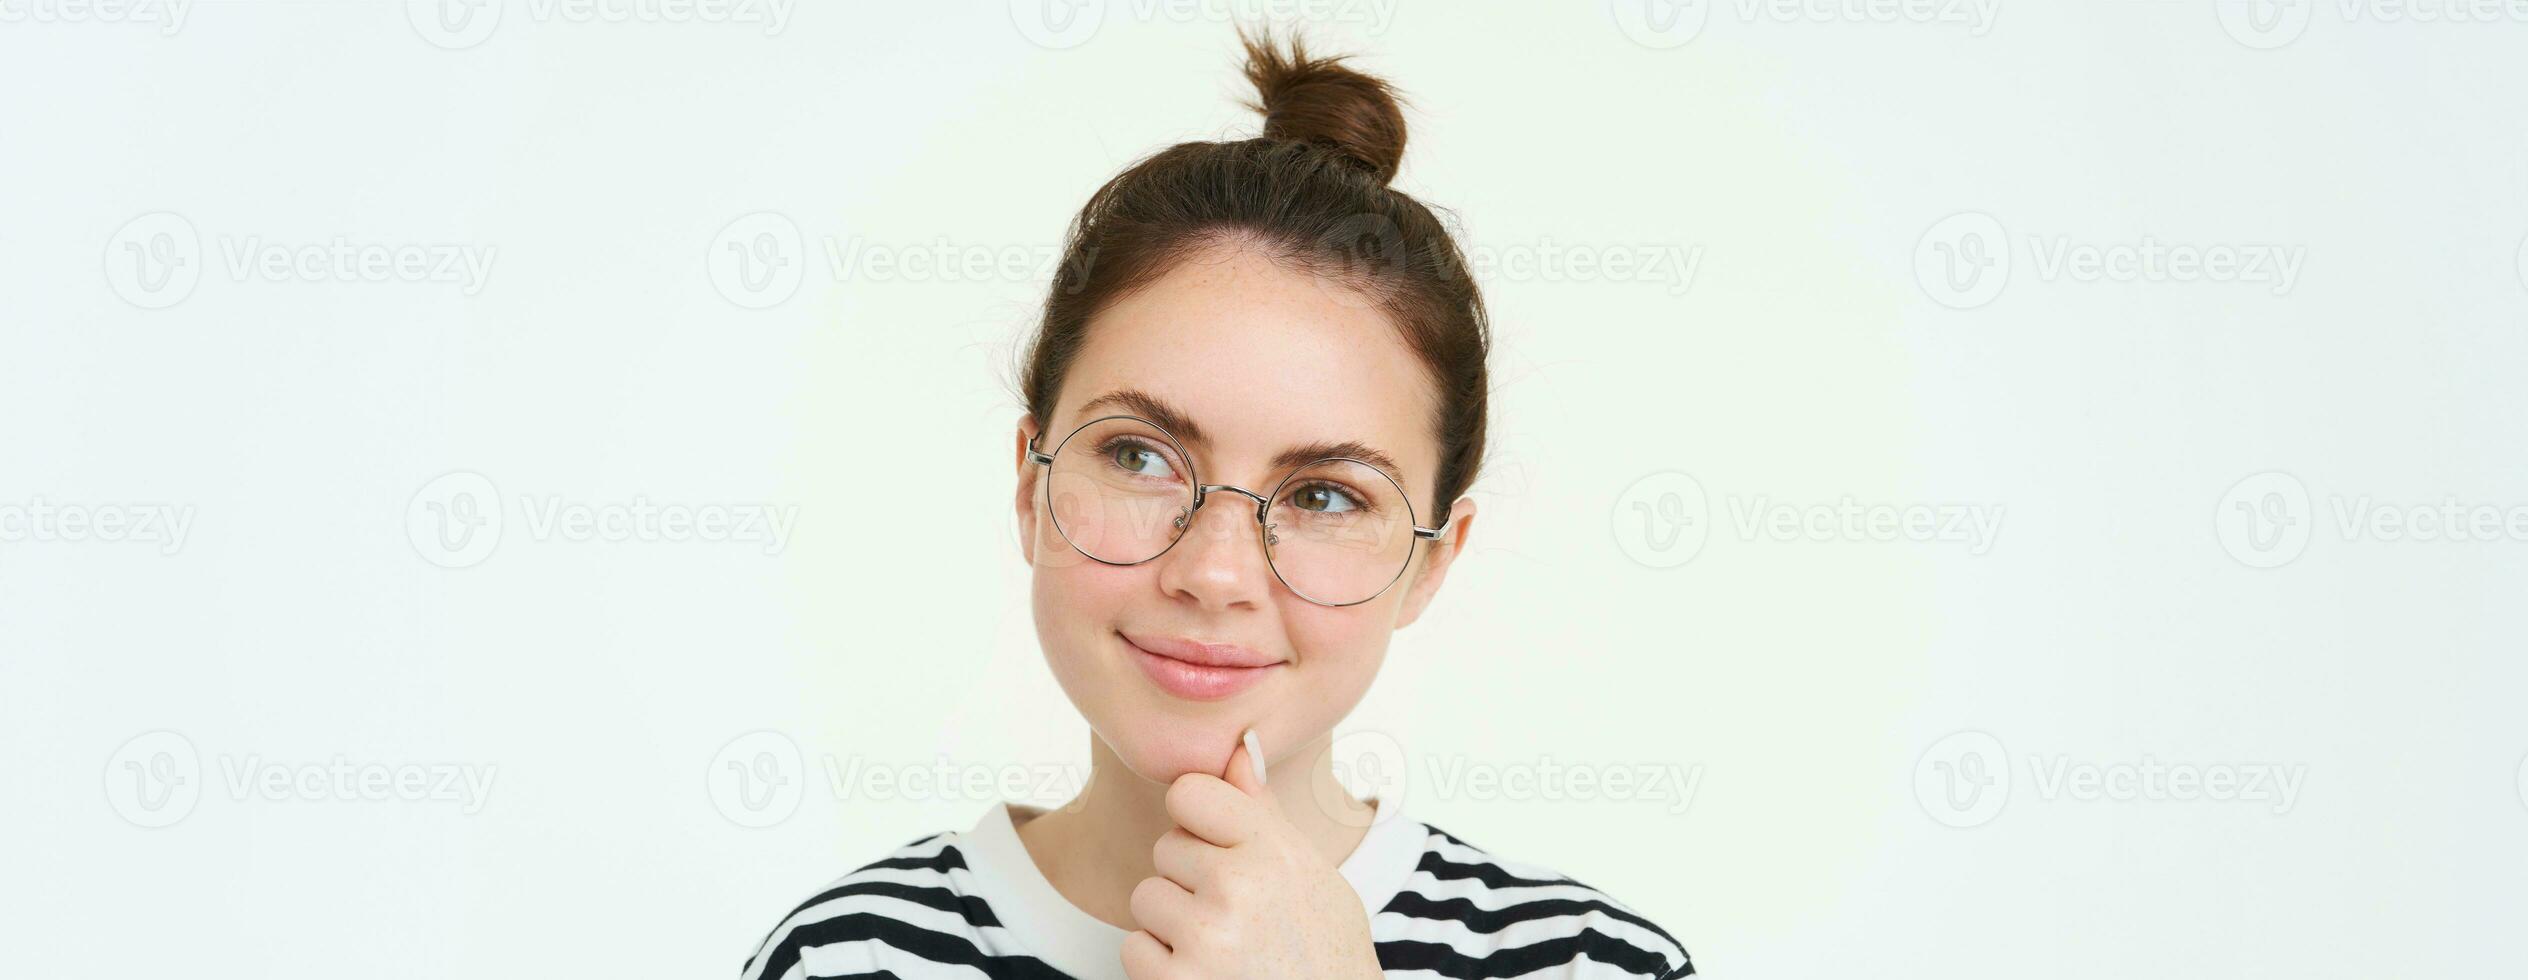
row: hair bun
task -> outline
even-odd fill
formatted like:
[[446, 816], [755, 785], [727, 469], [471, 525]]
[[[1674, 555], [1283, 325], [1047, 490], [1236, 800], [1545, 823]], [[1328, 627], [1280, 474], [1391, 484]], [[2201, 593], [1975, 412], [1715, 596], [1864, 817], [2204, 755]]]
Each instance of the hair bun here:
[[1285, 54], [1266, 28], [1259, 37], [1249, 37], [1242, 28], [1239, 35], [1247, 55], [1245, 75], [1257, 90], [1260, 101], [1246, 104], [1265, 115], [1264, 138], [1326, 145], [1375, 174], [1381, 184], [1391, 181], [1399, 169], [1406, 141], [1405, 122], [1398, 98], [1387, 82], [1344, 66], [1344, 56], [1310, 58], [1300, 38], [1294, 35]]

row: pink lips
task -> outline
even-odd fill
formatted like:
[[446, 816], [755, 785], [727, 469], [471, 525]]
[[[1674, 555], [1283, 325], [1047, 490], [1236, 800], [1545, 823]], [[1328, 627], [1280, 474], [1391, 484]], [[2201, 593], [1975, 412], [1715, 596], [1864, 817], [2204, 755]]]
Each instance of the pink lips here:
[[1158, 686], [1183, 699], [1206, 701], [1225, 699], [1250, 688], [1284, 661], [1246, 648], [1225, 644], [1204, 644], [1188, 640], [1155, 636], [1127, 636], [1119, 633], [1131, 650], [1136, 663]]

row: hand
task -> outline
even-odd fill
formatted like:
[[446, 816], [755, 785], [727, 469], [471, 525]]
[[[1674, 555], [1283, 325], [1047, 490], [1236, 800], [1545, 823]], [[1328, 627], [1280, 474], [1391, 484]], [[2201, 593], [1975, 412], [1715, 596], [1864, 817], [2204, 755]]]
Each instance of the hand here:
[[1188, 773], [1172, 782], [1164, 800], [1175, 826], [1153, 846], [1157, 876], [1142, 880], [1130, 896], [1130, 911], [1141, 929], [1126, 936], [1121, 958], [1131, 980], [1225, 980], [1229, 978], [1268, 978], [1272, 980], [1365, 980], [1382, 977], [1369, 927], [1369, 915], [1352, 886], [1287, 820], [1255, 771], [1260, 764], [1241, 743], [1229, 759], [1226, 780], [1204, 773]]

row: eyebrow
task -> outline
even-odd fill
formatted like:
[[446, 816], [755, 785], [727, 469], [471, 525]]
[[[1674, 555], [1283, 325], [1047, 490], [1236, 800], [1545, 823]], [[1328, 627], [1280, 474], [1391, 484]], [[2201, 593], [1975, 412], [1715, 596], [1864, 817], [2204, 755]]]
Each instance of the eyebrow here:
[[[1189, 415], [1163, 399], [1137, 389], [1123, 387], [1085, 402], [1080, 412], [1088, 418], [1096, 418], [1101, 409], [1118, 408], [1158, 424], [1160, 428], [1191, 444], [1209, 447], [1209, 438]], [[1271, 464], [1276, 473], [1329, 457], [1348, 457], [1368, 463], [1384, 471], [1402, 487], [1401, 469], [1391, 456], [1376, 448], [1355, 440], [1315, 441], [1291, 446], [1274, 455]]]

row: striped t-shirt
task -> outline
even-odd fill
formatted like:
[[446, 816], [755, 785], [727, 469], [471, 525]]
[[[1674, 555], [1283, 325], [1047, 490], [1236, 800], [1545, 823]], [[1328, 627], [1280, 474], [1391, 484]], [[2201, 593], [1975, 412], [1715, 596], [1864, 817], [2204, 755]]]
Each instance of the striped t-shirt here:
[[[1127, 932], [1093, 917], [1064, 899], [1040, 873], [1017, 834], [1017, 820], [1043, 811], [1003, 802], [992, 807], [971, 830], [925, 836], [833, 882], [793, 910], [745, 961], [740, 980], [992, 978], [1122, 980], [1121, 951]], [[1449, 834], [1384, 809], [1340, 870], [1368, 907], [1376, 952], [1386, 976], [1413, 978], [1645, 978], [1669, 980], [1695, 973], [1689, 955], [1668, 932], [1603, 893], [1545, 869], [1501, 860]]]

